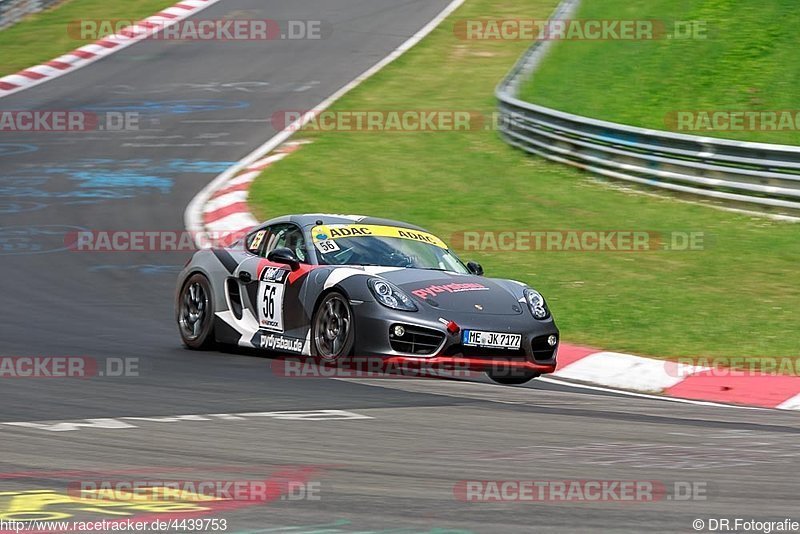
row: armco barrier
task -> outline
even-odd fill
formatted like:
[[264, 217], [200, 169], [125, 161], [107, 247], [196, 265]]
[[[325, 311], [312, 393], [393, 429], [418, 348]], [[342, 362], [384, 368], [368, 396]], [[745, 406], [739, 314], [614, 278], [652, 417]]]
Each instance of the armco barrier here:
[[41, 11], [63, 0], [0, 0], [0, 30], [14, 24], [27, 15]]
[[[531, 76], [553, 41], [543, 40], [535, 43], [523, 56], [495, 90], [499, 104], [499, 126], [502, 137], [512, 145], [533, 154], [612, 178], [689, 194], [698, 195], [767, 212], [800, 216], [800, 147], [795, 146], [745, 142], [673, 133], [636, 127], [579, 116], [523, 101], [517, 97], [519, 84]], [[581, 0], [563, 0], [552, 16], [556, 19], [570, 19]]]

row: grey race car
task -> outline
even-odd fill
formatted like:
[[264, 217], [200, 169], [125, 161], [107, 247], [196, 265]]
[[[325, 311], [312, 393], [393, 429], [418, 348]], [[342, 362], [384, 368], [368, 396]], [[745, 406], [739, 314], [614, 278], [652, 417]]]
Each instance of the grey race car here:
[[494, 381], [516, 385], [555, 370], [559, 332], [542, 295], [518, 281], [484, 278], [481, 266], [473, 262], [464, 264], [440, 239], [421, 228], [406, 223], [370, 217], [322, 214], [305, 214], [275, 218], [255, 227], [231, 246], [198, 250], [179, 275], [176, 299], [176, 317], [183, 343], [190, 348], [203, 349], [221, 343], [311, 357], [324, 362], [339, 362], [358, 357], [380, 358], [384, 362], [451, 366], [486, 372]]

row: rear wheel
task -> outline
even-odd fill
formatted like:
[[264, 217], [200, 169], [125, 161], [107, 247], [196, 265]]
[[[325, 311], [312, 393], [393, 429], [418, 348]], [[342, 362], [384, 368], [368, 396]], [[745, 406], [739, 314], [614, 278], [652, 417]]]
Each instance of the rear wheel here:
[[486, 375], [495, 382], [505, 385], [518, 385], [526, 383], [535, 378], [539, 377], [540, 373], [530, 370], [514, 369], [510, 369], [486, 371]]
[[352, 308], [344, 295], [337, 291], [332, 291], [323, 298], [314, 313], [312, 321], [312, 340], [311, 347], [312, 355], [328, 362], [337, 361], [350, 355], [354, 344], [354, 329]]
[[214, 337], [213, 326], [214, 314], [213, 297], [208, 279], [203, 274], [194, 274], [186, 280], [179, 296], [178, 307], [178, 323], [181, 337], [184, 344], [189, 348], [198, 350], [207, 349], [214, 345]]

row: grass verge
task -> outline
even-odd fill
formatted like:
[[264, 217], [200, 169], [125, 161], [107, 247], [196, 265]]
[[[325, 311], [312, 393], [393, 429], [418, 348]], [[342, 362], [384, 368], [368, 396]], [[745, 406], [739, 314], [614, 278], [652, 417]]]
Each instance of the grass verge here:
[[130, 0], [120, 1], [98, 0], [68, 0], [46, 11], [29, 16], [18, 23], [0, 32], [0, 76], [4, 76], [47, 61], [81, 46], [92, 43], [94, 39], [86, 41], [77, 39], [68, 30], [70, 23], [83, 19], [98, 20], [116, 19], [127, 20], [140, 20], [176, 3], [175, 0]]
[[769, 111], [794, 110], [792, 123], [786, 123], [784, 131], [750, 131], [722, 130], [686, 131], [682, 133], [782, 144], [800, 145], [800, 94], [796, 89], [800, 81], [800, 49], [796, 44], [796, 29], [800, 23], [800, 11], [795, 0], [766, 0], [759, 2], [744, 0], [604, 0], [599, 2], [583, 1], [575, 18], [636, 20], [651, 19], [662, 21], [667, 32], [674, 32], [674, 21], [699, 21], [706, 30], [693, 39], [563, 41], [556, 43], [534, 78], [520, 91], [523, 99], [568, 112], [642, 127], [677, 131], [666, 119], [678, 111]]
[[[453, 233], [466, 230], [506, 231], [585, 230], [697, 231], [706, 233], [705, 250], [633, 252], [544, 252], [458, 251], [463, 258], [481, 261], [489, 276], [519, 279], [541, 290], [549, 302], [566, 341], [645, 355], [739, 357], [800, 355], [800, 286], [796, 268], [800, 263], [800, 226], [744, 216], [663, 197], [653, 197], [619, 190], [572, 169], [529, 156], [504, 144], [495, 131], [482, 129], [466, 132], [302, 132], [314, 142], [268, 169], [253, 185], [249, 202], [260, 218], [303, 212], [359, 213], [395, 218], [420, 224], [449, 241]], [[492, 89], [528, 44], [508, 41], [460, 41], [453, 34], [455, 20], [479, 17], [547, 17], [555, 5], [555, 0], [470, 0], [419, 45], [339, 101], [332, 110], [467, 110], [490, 114], [496, 108]]]

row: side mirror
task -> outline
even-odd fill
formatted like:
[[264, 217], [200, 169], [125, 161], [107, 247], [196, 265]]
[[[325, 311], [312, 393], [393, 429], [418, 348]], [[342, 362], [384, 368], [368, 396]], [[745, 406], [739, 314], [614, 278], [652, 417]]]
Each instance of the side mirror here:
[[292, 270], [299, 269], [300, 261], [296, 254], [290, 248], [281, 247], [273, 250], [268, 253], [267, 258], [271, 262], [285, 264], [289, 265]]
[[470, 273], [481, 277], [484, 273], [483, 267], [478, 263], [473, 261], [469, 261], [466, 265]]

